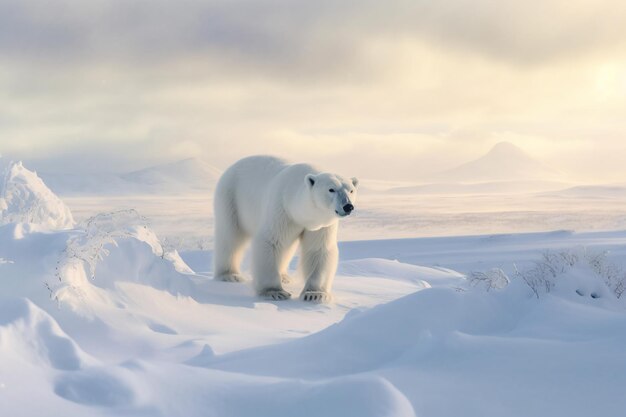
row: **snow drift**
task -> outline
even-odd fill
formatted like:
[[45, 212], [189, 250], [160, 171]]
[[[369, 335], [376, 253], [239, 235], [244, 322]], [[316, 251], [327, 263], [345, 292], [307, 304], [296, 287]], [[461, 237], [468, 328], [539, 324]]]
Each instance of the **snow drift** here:
[[76, 370], [82, 368], [83, 364], [91, 360], [61, 329], [54, 319], [27, 299], [21, 298], [11, 298], [1, 297], [0, 302], [0, 341], [1, 339], [0, 351], [3, 358], [11, 358], [15, 361], [21, 361], [33, 365], [62, 370]]

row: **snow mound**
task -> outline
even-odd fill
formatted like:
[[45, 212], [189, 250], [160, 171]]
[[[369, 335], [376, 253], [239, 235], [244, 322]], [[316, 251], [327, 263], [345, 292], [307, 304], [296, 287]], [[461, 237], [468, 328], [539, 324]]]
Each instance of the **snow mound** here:
[[119, 376], [120, 371], [114, 372], [106, 371], [99, 368], [95, 368], [80, 372], [63, 375], [57, 379], [54, 387], [54, 391], [58, 396], [70, 401], [80, 404], [103, 407], [127, 407], [134, 404], [137, 396], [130, 384], [125, 383], [124, 379]]
[[0, 355], [4, 363], [9, 358], [36, 365], [61, 370], [77, 370], [82, 368], [84, 364], [92, 361], [60, 327], [50, 315], [35, 305], [29, 299], [19, 298], [0, 298]]
[[69, 208], [53, 193], [35, 173], [25, 168], [21, 162], [11, 162], [2, 167], [2, 161], [0, 158], [0, 171], [2, 175], [2, 183], [0, 183], [0, 224], [17, 223], [28, 223], [40, 226], [46, 229], [55, 230], [72, 228], [75, 223]]
[[299, 380], [288, 380], [262, 386], [244, 384], [222, 395], [219, 401], [214, 402], [218, 404], [216, 415], [238, 417], [242, 416], [303, 417], [328, 416], [391, 417], [414, 417], [415, 413], [410, 403], [404, 395], [385, 378], [370, 376], [350, 376], [332, 379], [324, 382], [310, 382]]

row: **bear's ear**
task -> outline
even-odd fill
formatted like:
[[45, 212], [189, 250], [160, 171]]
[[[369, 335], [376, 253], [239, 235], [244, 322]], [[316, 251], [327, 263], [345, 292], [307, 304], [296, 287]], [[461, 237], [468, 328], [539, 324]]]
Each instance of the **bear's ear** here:
[[359, 181], [356, 177], [352, 177], [351, 180], [352, 183], [355, 188], [357, 188], [359, 183]]
[[315, 183], [315, 175], [311, 174], [307, 174], [305, 178], [305, 185], [306, 183], [309, 187], [313, 187], [313, 186]]

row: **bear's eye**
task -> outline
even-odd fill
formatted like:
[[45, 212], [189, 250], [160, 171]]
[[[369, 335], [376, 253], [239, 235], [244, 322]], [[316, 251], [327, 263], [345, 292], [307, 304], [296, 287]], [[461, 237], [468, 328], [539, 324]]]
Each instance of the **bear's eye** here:
[[351, 190], [350, 192], [351, 194], [354, 193], [354, 190]]
[[331, 188], [330, 190], [329, 188], [329, 192], [331, 193], [334, 193], [335, 191], [335, 190]]

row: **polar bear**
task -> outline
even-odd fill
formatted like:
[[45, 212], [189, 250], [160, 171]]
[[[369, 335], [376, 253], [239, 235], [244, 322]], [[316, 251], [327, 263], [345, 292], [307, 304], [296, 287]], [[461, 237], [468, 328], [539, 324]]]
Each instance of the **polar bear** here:
[[217, 184], [214, 201], [215, 234], [214, 277], [218, 280], [236, 282], [243, 281], [240, 269], [244, 246], [251, 238], [251, 270], [256, 291], [261, 296], [276, 300], [290, 299], [291, 294], [283, 289], [282, 282], [288, 282], [287, 268], [299, 243], [301, 247], [301, 267], [306, 283], [300, 298], [305, 301], [324, 302], [332, 300], [330, 291], [338, 263], [337, 229], [339, 219], [348, 216], [354, 209], [357, 194], [358, 180], [354, 178], [346, 180], [336, 174], [322, 173], [309, 164], [289, 164], [283, 160], [269, 156], [251, 156], [238, 161], [224, 172]]

